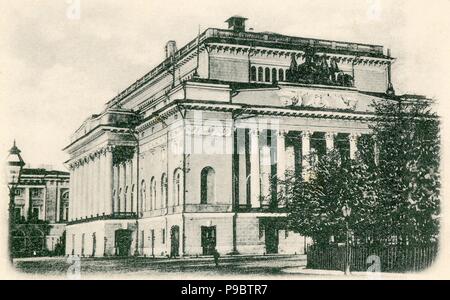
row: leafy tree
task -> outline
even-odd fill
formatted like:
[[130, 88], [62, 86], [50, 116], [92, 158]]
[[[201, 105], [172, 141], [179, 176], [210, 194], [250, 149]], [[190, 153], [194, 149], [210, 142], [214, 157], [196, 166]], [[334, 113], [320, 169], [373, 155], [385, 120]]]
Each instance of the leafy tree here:
[[439, 119], [433, 111], [429, 100], [397, 98], [390, 101], [385, 101], [374, 104], [377, 118], [371, 128], [376, 139], [378, 154], [378, 163], [374, 171], [378, 174], [380, 181], [378, 191], [381, 206], [378, 216], [386, 237], [395, 237], [401, 243], [427, 243], [437, 238], [438, 232], [440, 177], [439, 173], [440, 153]]
[[376, 225], [376, 220], [372, 214], [373, 209], [377, 204], [377, 196], [374, 190], [372, 182], [375, 178], [369, 171], [368, 166], [361, 160], [343, 159], [338, 151], [332, 151], [318, 160], [313, 170], [311, 178], [307, 181], [293, 175], [287, 177], [286, 192], [282, 197], [286, 198], [289, 212], [288, 223], [291, 229], [303, 235], [312, 237], [316, 243], [327, 244], [332, 235], [336, 241], [343, 241], [346, 231], [342, 208], [346, 205], [352, 209], [352, 213], [349, 219], [354, 235], [363, 238], [367, 227]]
[[364, 135], [358, 141], [359, 154], [357, 160], [343, 159], [336, 150], [320, 158], [314, 167], [314, 176], [307, 181], [302, 180], [301, 176], [293, 174], [287, 176], [285, 193], [280, 194], [281, 200], [288, 203], [288, 223], [291, 229], [303, 235], [312, 237], [316, 243], [328, 243], [331, 235], [338, 241], [343, 241], [345, 224], [341, 208], [346, 204], [353, 210], [348, 220], [356, 241], [367, 243], [379, 243], [383, 244], [392, 242], [414, 244], [427, 243], [437, 239], [439, 228], [439, 205], [440, 177], [439, 173], [440, 153], [439, 119], [431, 110], [430, 101], [415, 99], [411, 102], [398, 97], [374, 104], [376, 118], [370, 127], [374, 135]]

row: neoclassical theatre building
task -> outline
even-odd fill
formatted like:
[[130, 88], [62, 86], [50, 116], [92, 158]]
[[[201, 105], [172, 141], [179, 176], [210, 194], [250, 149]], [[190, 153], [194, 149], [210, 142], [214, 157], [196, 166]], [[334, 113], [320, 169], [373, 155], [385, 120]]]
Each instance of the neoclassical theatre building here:
[[306, 176], [313, 163], [311, 158], [334, 148], [351, 157], [357, 153], [359, 135], [370, 133], [368, 123], [373, 112], [370, 104], [375, 100], [382, 100], [394, 93], [390, 80], [391, 55], [382, 46], [296, 37], [273, 33], [246, 30], [246, 18], [235, 16], [227, 19], [228, 29], [208, 28], [180, 49], [173, 40], [166, 44], [166, 57], [161, 63], [106, 104], [101, 112], [90, 116], [71, 137], [70, 143], [65, 149], [71, 157], [67, 162], [71, 174], [71, 197], [66, 243], [66, 254], [90, 256], [117, 255], [171, 256], [208, 255], [215, 248], [222, 254], [303, 253], [308, 239], [286, 229], [286, 204], [279, 200], [283, 189], [281, 183], [289, 171]]

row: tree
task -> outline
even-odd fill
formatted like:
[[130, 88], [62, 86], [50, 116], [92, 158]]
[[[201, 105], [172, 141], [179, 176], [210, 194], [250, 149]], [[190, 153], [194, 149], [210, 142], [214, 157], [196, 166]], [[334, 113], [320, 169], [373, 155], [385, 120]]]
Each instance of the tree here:
[[438, 235], [440, 178], [439, 172], [440, 152], [439, 119], [431, 110], [431, 103], [427, 100], [415, 99], [411, 101], [399, 97], [374, 104], [376, 119], [370, 126], [373, 134], [362, 136], [358, 142], [358, 158], [354, 160], [342, 158], [336, 150], [320, 158], [314, 168], [313, 176], [307, 182], [297, 173], [286, 177], [286, 192], [279, 196], [288, 203], [288, 222], [290, 229], [306, 236], [312, 237], [316, 243], [328, 243], [331, 236], [341, 241], [344, 233], [344, 222], [341, 208], [347, 204], [352, 210], [349, 223], [356, 241], [372, 244], [376, 243], [425, 244], [436, 240]]
[[338, 151], [332, 151], [318, 160], [313, 170], [310, 180], [304, 180], [299, 176], [292, 175], [287, 177], [286, 186], [286, 192], [283, 196], [288, 204], [288, 222], [290, 229], [303, 235], [312, 237], [315, 243], [324, 244], [328, 243], [331, 236], [337, 241], [343, 241], [345, 236], [345, 224], [342, 209], [344, 205], [348, 205], [352, 210], [349, 222], [356, 237], [364, 238], [367, 228], [376, 225], [376, 220], [372, 214], [377, 202], [377, 196], [373, 188], [373, 181], [377, 179], [369, 172], [369, 167], [361, 160], [343, 159]]
[[439, 228], [438, 218], [439, 212], [440, 176], [439, 174], [440, 151], [439, 119], [433, 111], [430, 100], [422, 99], [414, 99], [410, 100], [403, 97], [399, 97], [393, 100], [374, 103], [377, 119], [371, 127], [378, 147], [378, 163], [374, 171], [378, 174], [380, 181], [378, 191], [381, 206], [378, 216], [384, 230], [386, 237], [395, 237], [401, 243], [427, 243], [437, 239]]

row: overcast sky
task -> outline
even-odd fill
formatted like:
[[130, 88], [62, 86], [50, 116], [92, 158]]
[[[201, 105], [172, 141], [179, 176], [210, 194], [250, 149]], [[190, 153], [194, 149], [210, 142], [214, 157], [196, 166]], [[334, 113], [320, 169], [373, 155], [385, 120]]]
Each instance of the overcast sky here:
[[90, 114], [99, 112], [104, 104], [122, 89], [163, 60], [165, 41], [175, 39], [180, 47], [195, 37], [199, 26], [225, 28], [224, 20], [232, 15], [239, 14], [249, 18], [248, 27], [253, 27], [255, 31], [270, 31], [290, 35], [378, 44], [392, 49], [392, 53], [397, 59], [393, 68], [394, 87], [398, 93], [412, 92], [436, 97], [450, 85], [436, 85], [443, 80], [444, 69], [448, 64], [448, 23], [444, 14], [450, 11], [449, 1], [385, 1], [379, 0], [329, 1], [282, 0], [270, 1], [224, 1], [175, 1], [129, 0], [125, 1], [79, 0], [81, 11], [76, 11], [78, 0], [42, 0], [38, 1], [2, 1], [2, 11], [4, 15], [0, 20], [1, 40], [0, 99], [1, 111], [5, 114], [2, 118], [0, 153], [6, 153], [15, 137], [26, 161], [34, 165], [51, 164], [64, 169], [62, 162], [68, 158], [61, 149], [68, 143], [69, 137]]

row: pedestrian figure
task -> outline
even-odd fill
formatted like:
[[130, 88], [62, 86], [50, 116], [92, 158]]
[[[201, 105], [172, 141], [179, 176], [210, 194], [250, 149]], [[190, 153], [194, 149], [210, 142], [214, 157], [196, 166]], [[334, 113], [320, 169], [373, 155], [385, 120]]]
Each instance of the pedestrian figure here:
[[219, 260], [220, 254], [215, 247], [214, 247], [212, 251], [213, 256], [215, 265], [217, 268], [219, 265]]

